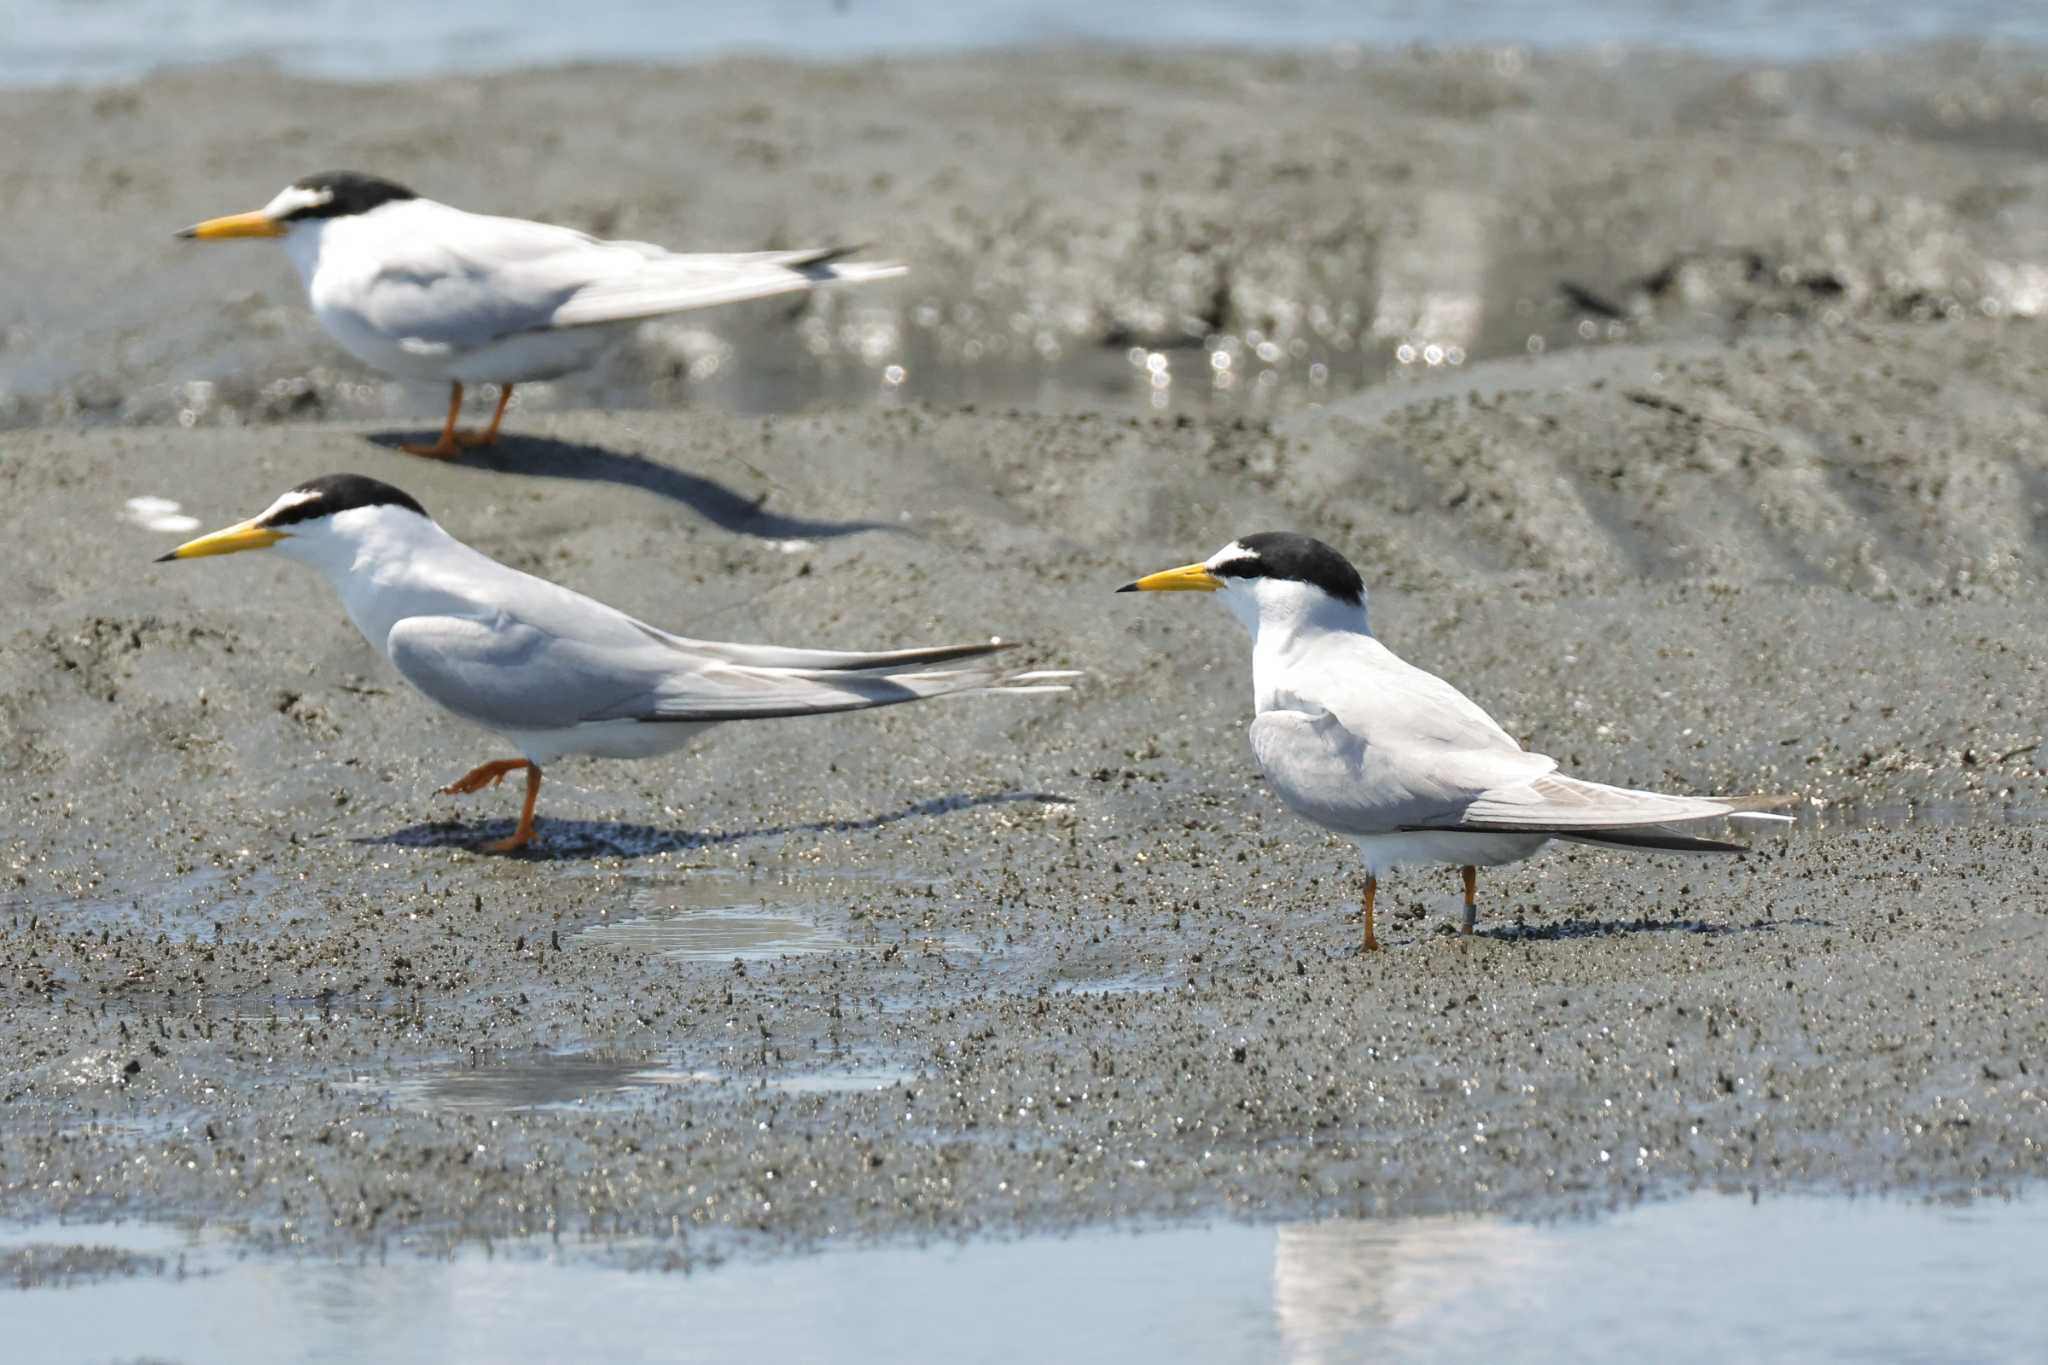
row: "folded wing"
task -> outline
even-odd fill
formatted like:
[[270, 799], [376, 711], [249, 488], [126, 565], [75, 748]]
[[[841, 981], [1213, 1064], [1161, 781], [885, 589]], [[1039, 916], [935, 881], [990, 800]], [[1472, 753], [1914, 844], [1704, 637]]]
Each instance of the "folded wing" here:
[[1791, 797], [1725, 798], [1677, 796], [1592, 783], [1559, 773], [1554, 759], [1524, 750], [1479, 707], [1440, 678], [1401, 662], [1376, 642], [1353, 638], [1342, 655], [1319, 660], [1318, 675], [1337, 684], [1290, 699], [1301, 708], [1267, 710], [1252, 725], [1253, 746], [1274, 789], [1292, 808], [1343, 834], [1376, 834], [1419, 831], [1530, 834], [1615, 846], [1733, 852], [1741, 846], [1692, 836], [1675, 827], [1718, 818], [1787, 819], [1767, 812], [1792, 801]]
[[905, 267], [892, 263], [841, 262], [842, 248], [795, 253], [705, 254], [669, 254], [643, 259], [640, 268], [593, 281], [574, 292], [554, 310], [549, 326], [568, 327], [632, 320], [834, 285], [872, 282], [905, 274]]
[[618, 322], [836, 284], [876, 281], [905, 273], [899, 264], [841, 262], [845, 248], [737, 253], [674, 253], [648, 243], [603, 240], [568, 228], [525, 220], [464, 213], [441, 205], [421, 207], [440, 216], [384, 260], [373, 289], [366, 290], [365, 319], [379, 330], [422, 348], [469, 348], [524, 331]]
[[1793, 797], [1720, 798], [1680, 796], [1589, 782], [1553, 772], [1523, 783], [1480, 792], [1458, 812], [1454, 825], [1424, 825], [1506, 832], [1537, 831], [1565, 834], [1577, 831], [1612, 831], [1673, 825], [1718, 818], [1789, 819], [1765, 813], [1794, 801]]
[[[389, 655], [401, 675], [431, 699], [459, 715], [500, 731], [534, 732], [616, 721], [699, 723], [814, 715], [873, 708], [969, 690], [1034, 691], [1059, 688], [1066, 674], [1006, 669], [986, 663], [940, 668], [933, 664], [979, 659], [1006, 647], [993, 643], [857, 654], [722, 645], [707, 653], [647, 628], [635, 640], [570, 638], [519, 621], [425, 616], [402, 620], [388, 636]], [[805, 667], [783, 662], [805, 657]]]

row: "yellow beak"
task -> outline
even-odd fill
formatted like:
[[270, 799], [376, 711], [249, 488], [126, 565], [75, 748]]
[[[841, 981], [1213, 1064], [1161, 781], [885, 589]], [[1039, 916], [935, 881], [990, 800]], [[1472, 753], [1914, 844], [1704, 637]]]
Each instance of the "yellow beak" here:
[[1156, 592], [1189, 591], [1212, 592], [1219, 590], [1224, 586], [1223, 580], [1212, 573], [1203, 564], [1197, 563], [1148, 575], [1118, 589], [1119, 592]]
[[159, 557], [156, 562], [229, 554], [271, 546], [286, 537], [286, 533], [245, 521], [190, 541]]
[[206, 220], [177, 233], [180, 238], [205, 240], [252, 237], [280, 237], [286, 235], [287, 228], [259, 211], [254, 211]]

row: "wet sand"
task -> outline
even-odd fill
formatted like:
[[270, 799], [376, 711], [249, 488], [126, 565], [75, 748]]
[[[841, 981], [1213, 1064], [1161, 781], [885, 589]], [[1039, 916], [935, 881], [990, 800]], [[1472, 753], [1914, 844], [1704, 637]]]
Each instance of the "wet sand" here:
[[[1403, 340], [1484, 357], [1595, 335], [1661, 339], [1956, 314], [2036, 315], [2048, 307], [2043, 147], [2048, 147], [2048, 87], [2028, 50], [1945, 48], [1784, 68], [1740, 68], [1681, 54], [1034, 54], [818, 65], [741, 59], [679, 69], [592, 67], [387, 85], [330, 84], [253, 67], [167, 74], [130, 87], [0, 91], [0, 114], [20, 135], [0, 149], [0, 238], [14, 267], [0, 322], [0, 423], [235, 424], [440, 415], [443, 393], [396, 388], [354, 364], [318, 332], [283, 256], [266, 243], [196, 244], [171, 235], [201, 217], [258, 206], [295, 176], [335, 167], [372, 170], [457, 205], [702, 250], [856, 242], [915, 267], [903, 283], [696, 314], [652, 325], [596, 373], [522, 392], [532, 407], [669, 408], [681, 402], [752, 412], [899, 398], [1100, 408], [1108, 391], [1130, 404], [1130, 347], [1166, 356], [1183, 409], [1266, 414], [1381, 376]], [[1219, 388], [1200, 343], [1212, 336], [1240, 342], [1230, 388]]]
[[[2041, 840], [2047, 337], [2031, 321], [1911, 302], [1893, 267], [1949, 250], [2018, 264], [2042, 207], [2022, 146], [2040, 123], [1914, 121], [1972, 62], [1935, 54], [1873, 89], [1853, 63], [1765, 78], [1673, 59], [1661, 92], [1602, 67], [1196, 58], [604, 73], [709, 118], [745, 82], [800, 158], [678, 136], [650, 110], [603, 132], [558, 116], [590, 71], [419, 88], [513, 129], [539, 209], [557, 217], [642, 183], [609, 230], [650, 237], [862, 234], [919, 263], [916, 288], [947, 300], [1080, 300], [1094, 329], [1151, 325], [1117, 299], [1176, 297], [1132, 263], [1192, 260], [1127, 234], [1150, 220], [1338, 279], [1344, 253], [1445, 184], [1547, 190], [1561, 222], [1603, 223], [1574, 279], [1629, 302], [1573, 347], [1584, 312], [1474, 329], [1464, 365], [1412, 365], [1357, 393], [1311, 392], [1241, 406], [1229, 393], [1151, 415], [1118, 389], [1015, 410], [917, 399], [759, 418], [645, 389], [646, 411], [522, 411], [514, 440], [452, 466], [395, 454], [392, 421], [282, 423], [235, 398], [181, 426], [126, 395], [81, 424], [61, 393], [172, 382], [202, 353], [253, 384], [343, 366], [307, 329], [277, 259], [215, 256], [169, 271], [152, 237], [127, 244], [91, 316], [139, 337], [109, 351], [80, 324], [81, 371], [17, 410], [0, 475], [11, 530], [0, 675], [0, 1038], [15, 1059], [0, 1097], [0, 1215], [203, 1217], [320, 1251], [537, 1233], [657, 1240], [667, 1261], [855, 1241], [1185, 1218], [1587, 1210], [1693, 1187], [1986, 1192], [2044, 1173]], [[433, 789], [500, 748], [438, 715], [384, 670], [313, 574], [263, 557], [154, 566], [169, 540], [123, 521], [128, 497], [172, 496], [208, 528], [251, 513], [298, 479], [341, 468], [395, 480], [479, 548], [694, 635], [857, 646], [1005, 635], [1090, 676], [1072, 699], [973, 698], [811, 722], [730, 727], [669, 761], [561, 766], [544, 791], [538, 848], [511, 860], [469, 851], [510, 826], [510, 794], [444, 799]], [[1738, 861], [1561, 852], [1484, 877], [1480, 936], [1448, 934], [1456, 878], [1409, 872], [1385, 887], [1387, 953], [1357, 956], [1356, 857], [1277, 807], [1248, 753], [1248, 650], [1213, 603], [1114, 597], [1115, 585], [1273, 526], [1329, 538], [1361, 564], [1380, 634], [1584, 776], [1691, 791], [1788, 790], [1832, 803]], [[305, 161], [370, 163], [476, 203], [511, 174], [384, 90], [313, 86], [273, 128], [232, 117], [201, 77], [44, 98], [51, 121], [112, 99], [69, 158], [30, 138], [5, 153], [80, 223], [196, 217], [264, 194]], [[951, 215], [831, 153], [884, 107], [918, 176], [1028, 177], [1039, 138], [1071, 137], [1079, 167], [1034, 216], [978, 180]], [[1724, 234], [1708, 209], [1774, 238], [1768, 281], [1716, 276], [1682, 304], [1626, 281]], [[1839, 291], [1804, 285], [1796, 242], [1838, 242], [1816, 213], [1867, 194], [1884, 229], [1839, 239]], [[199, 300], [241, 270], [275, 329], [254, 369]], [[922, 157], [955, 110], [1011, 127], [1015, 156]], [[1328, 252], [1199, 217], [1201, 202], [1313, 223]], [[806, 323], [772, 313], [733, 327], [745, 363]], [[1175, 139], [1206, 175], [1124, 173]], [[1519, 278], [1553, 307], [1562, 235]], [[73, 274], [98, 228], [33, 240]], [[1434, 138], [1497, 148], [1491, 168], [1425, 154]], [[1235, 272], [1223, 329], [1244, 339], [1254, 306]], [[1678, 199], [1703, 162], [1729, 167], [1714, 196]], [[1282, 175], [1280, 144], [1348, 166]], [[1937, 303], [1989, 278], [1941, 264]], [[1294, 207], [1219, 175], [1251, 166]], [[1561, 344], [1528, 357], [1520, 334], [1556, 325]], [[341, 143], [306, 132], [341, 112], [356, 120]], [[1403, 147], [1405, 182], [1367, 153]], [[964, 374], [963, 337], [931, 342]], [[1837, 181], [1845, 142], [1872, 153]]]

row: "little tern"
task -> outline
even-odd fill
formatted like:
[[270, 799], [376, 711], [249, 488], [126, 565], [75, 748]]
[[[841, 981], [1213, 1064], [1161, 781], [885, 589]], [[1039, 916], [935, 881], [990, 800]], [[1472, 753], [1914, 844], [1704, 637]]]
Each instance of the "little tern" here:
[[[904, 274], [900, 264], [843, 262], [849, 248], [682, 254], [649, 243], [604, 240], [576, 230], [527, 220], [475, 214], [424, 198], [389, 180], [352, 172], [324, 172], [295, 180], [259, 210], [201, 221], [177, 234], [188, 239], [278, 238], [303, 282], [317, 320], [340, 345], [368, 366], [400, 378], [450, 383], [451, 397], [441, 436], [429, 445], [405, 445], [407, 453], [443, 458], [495, 440], [515, 384], [554, 378], [592, 364], [624, 325], [665, 314], [837, 284], [870, 282]], [[465, 383], [498, 384], [499, 399], [489, 426], [479, 433], [457, 432]]]
[[369, 477], [338, 474], [313, 479], [281, 495], [258, 515], [175, 548], [158, 562], [272, 548], [325, 574], [354, 625], [407, 682], [444, 710], [502, 736], [522, 757], [486, 762], [441, 790], [443, 794], [472, 794], [516, 771], [525, 773], [525, 800], [515, 832], [486, 850], [506, 853], [530, 842], [543, 767], [566, 755], [638, 759], [674, 751], [711, 724], [869, 709], [964, 691], [1064, 692], [1072, 671], [1008, 671], [984, 662], [941, 668], [1009, 648], [997, 641], [861, 653], [714, 642], [675, 636], [572, 590], [508, 567], [453, 538], [407, 493]]
[[1737, 854], [1744, 846], [1687, 834], [1677, 827], [1716, 818], [1790, 819], [1766, 812], [1795, 798], [1699, 798], [1620, 788], [1567, 776], [1549, 756], [1526, 751], [1481, 708], [1444, 680], [1405, 662], [1378, 641], [1369, 628], [1363, 579], [1343, 556], [1319, 540], [1293, 533], [1262, 533], [1235, 540], [1205, 561], [1139, 578], [1119, 592], [1215, 592], [1252, 635], [1255, 714], [1249, 737], [1260, 767], [1285, 805], [1318, 825], [1351, 839], [1364, 858], [1367, 874], [1362, 901], [1365, 951], [1377, 950], [1373, 916], [1378, 876], [1398, 866], [1429, 862], [1460, 866], [1464, 890], [1462, 929], [1469, 935], [1476, 919], [1476, 870], [1529, 858], [1554, 839], [1620, 849]]

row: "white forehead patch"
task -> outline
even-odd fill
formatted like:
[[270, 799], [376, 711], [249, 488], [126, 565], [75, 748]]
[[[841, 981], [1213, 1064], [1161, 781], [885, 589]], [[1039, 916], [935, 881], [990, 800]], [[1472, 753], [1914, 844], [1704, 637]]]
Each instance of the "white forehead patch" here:
[[1241, 542], [1233, 541], [1218, 551], [1207, 560], [1207, 565], [1212, 571], [1234, 561], [1255, 560], [1259, 558], [1257, 552], [1246, 547]]
[[304, 209], [320, 207], [332, 201], [333, 193], [331, 189], [315, 189], [296, 186], [288, 186], [277, 194], [262, 210], [263, 215], [274, 221], [282, 220], [292, 213]]
[[282, 494], [254, 520], [262, 522], [288, 509], [317, 499], [321, 495], [316, 492], [304, 490], [291, 490]]

